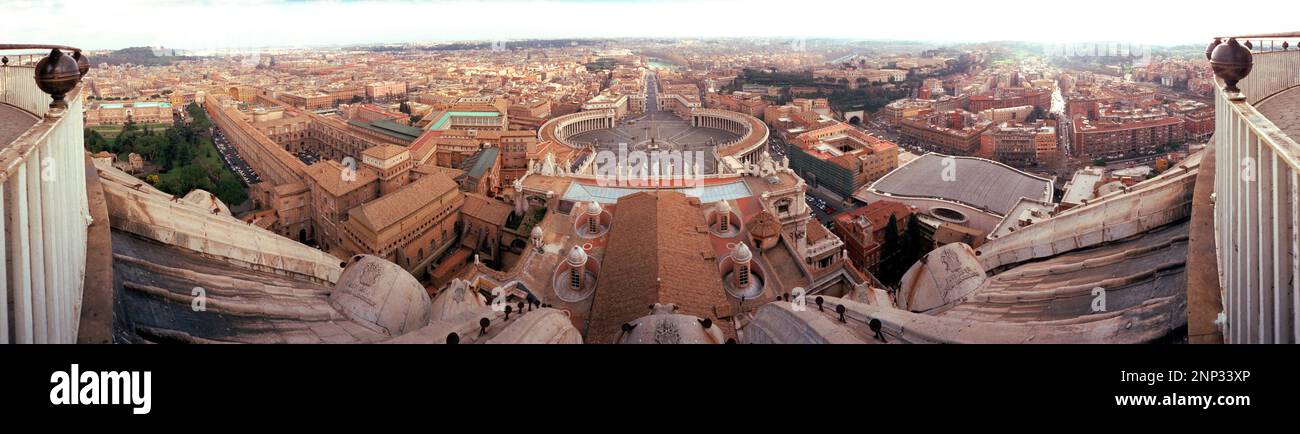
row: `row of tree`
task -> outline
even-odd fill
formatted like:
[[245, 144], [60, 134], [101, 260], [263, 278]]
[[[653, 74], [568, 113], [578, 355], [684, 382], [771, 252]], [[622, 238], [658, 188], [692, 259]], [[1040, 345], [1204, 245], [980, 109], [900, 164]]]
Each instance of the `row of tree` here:
[[914, 213], [907, 220], [903, 229], [899, 230], [900, 222], [891, 214], [885, 232], [885, 241], [881, 248], [879, 272], [876, 276], [883, 284], [893, 288], [897, 287], [906, 271], [926, 253], [924, 249], [925, 240], [920, 228], [920, 222]]

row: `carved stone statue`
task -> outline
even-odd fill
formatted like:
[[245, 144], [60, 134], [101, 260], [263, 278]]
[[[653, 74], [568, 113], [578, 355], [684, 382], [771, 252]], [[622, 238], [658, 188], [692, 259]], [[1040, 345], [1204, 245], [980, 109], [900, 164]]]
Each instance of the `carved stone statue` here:
[[540, 173], [544, 176], [555, 176], [557, 171], [556, 166], [555, 158], [554, 153], [548, 152], [545, 156], [541, 165]]

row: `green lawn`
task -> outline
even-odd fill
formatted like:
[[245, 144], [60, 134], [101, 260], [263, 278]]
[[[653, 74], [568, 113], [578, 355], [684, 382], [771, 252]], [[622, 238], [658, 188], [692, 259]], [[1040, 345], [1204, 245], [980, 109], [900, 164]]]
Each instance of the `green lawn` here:
[[[98, 125], [94, 126], [88, 126], [87, 128], [95, 131], [111, 142], [121, 133], [124, 127], [123, 125]], [[164, 131], [171, 126], [170, 124], [156, 123], [150, 124], [136, 124], [142, 129], [146, 127], [152, 131]]]

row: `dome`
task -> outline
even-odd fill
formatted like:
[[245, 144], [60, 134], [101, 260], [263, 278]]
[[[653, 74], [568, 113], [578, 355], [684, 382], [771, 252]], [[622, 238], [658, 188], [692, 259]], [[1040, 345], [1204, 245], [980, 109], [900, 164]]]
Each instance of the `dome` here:
[[431, 307], [431, 322], [459, 322], [469, 320], [477, 321], [477, 319], [486, 316], [490, 310], [486, 305], [485, 300], [475, 291], [471, 290], [467, 281], [458, 278], [453, 280], [451, 284], [434, 298]]
[[656, 304], [655, 312], [650, 315], [639, 318], [628, 323], [623, 326], [624, 331], [617, 342], [623, 344], [722, 344], [727, 340], [723, 332], [721, 326], [708, 319], [702, 319], [689, 315], [671, 313], [671, 309], [663, 309], [664, 305]]
[[432, 306], [424, 289], [410, 273], [395, 264], [371, 255], [358, 255], [342, 272], [336, 285], [329, 297], [329, 303], [350, 319], [368, 328], [390, 336], [398, 336], [428, 325], [432, 316]]
[[776, 237], [780, 234], [781, 226], [776, 217], [770, 211], [762, 211], [755, 216], [748, 226], [749, 231], [752, 236], [760, 238]]
[[512, 319], [510, 324], [485, 343], [489, 344], [582, 344], [581, 334], [574, 326], [568, 314], [560, 310], [549, 308], [543, 308], [535, 311], [528, 312], [516, 320]]
[[539, 237], [543, 236], [543, 231], [541, 227], [539, 226], [534, 226], [531, 232], [531, 236], [534, 237]]
[[586, 208], [586, 213], [592, 215], [597, 215], [601, 213], [602, 209], [599, 203], [593, 200], [593, 201], [589, 202]]
[[745, 243], [738, 243], [732, 253], [732, 258], [737, 262], [749, 262], [752, 258], [752, 253]]
[[[828, 309], [824, 312], [818, 310], [809, 302], [807, 307], [799, 308], [788, 302], [766, 303], [756, 311], [752, 320], [746, 327], [740, 342], [748, 344], [861, 344], [867, 342], [856, 334], [851, 326], [840, 322], [835, 318], [834, 309]], [[832, 306], [845, 305], [852, 308], [854, 302], [846, 301], [833, 297], [824, 297], [825, 301]]]
[[718, 202], [717, 208], [717, 212], [722, 213], [728, 213], [732, 211], [732, 208], [726, 200], [723, 200]]
[[988, 279], [983, 266], [971, 248], [964, 243], [950, 243], [933, 250], [912, 266], [904, 275], [901, 281], [901, 289], [898, 295], [899, 308], [916, 312], [923, 312], [954, 303], [964, 298], [980, 287]]
[[228, 216], [232, 215], [228, 207], [219, 199], [214, 195], [207, 191], [200, 189], [196, 189], [191, 191], [182, 198], [183, 201], [202, 207], [210, 211], [216, 210], [216, 214], [226, 215]]
[[587, 260], [587, 255], [582, 247], [574, 245], [568, 256], [568, 264], [574, 267], [579, 267], [584, 265]]

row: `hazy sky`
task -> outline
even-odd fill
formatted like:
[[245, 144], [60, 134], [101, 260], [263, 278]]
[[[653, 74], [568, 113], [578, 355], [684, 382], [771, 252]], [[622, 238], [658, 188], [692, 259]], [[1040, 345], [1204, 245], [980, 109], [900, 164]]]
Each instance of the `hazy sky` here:
[[579, 37], [720, 37], [741, 36], [815, 38], [819, 37], [953, 41], [1022, 40], [1052, 42], [1114, 41], [1141, 44], [1208, 43], [1213, 35], [1299, 31], [1300, 2], [1254, 1], [1233, 2], [1198, 0], [1043, 0], [962, 1], [952, 0], [817, 0], [811, 1], [775, 0], [460, 0], [425, 2], [405, 1], [272, 1], [268, 0], [180, 1], [99, 0], [91, 1], [0, 1], [4, 19], [0, 26], [0, 42], [65, 44], [90, 49], [155, 46], [195, 49], [325, 45], [367, 43]]

